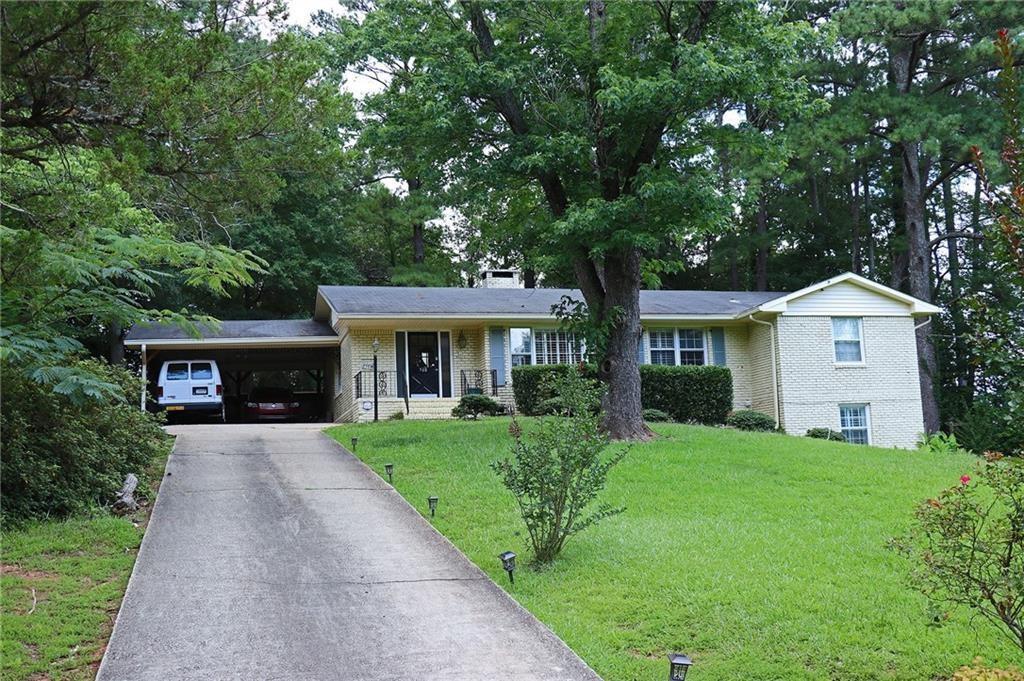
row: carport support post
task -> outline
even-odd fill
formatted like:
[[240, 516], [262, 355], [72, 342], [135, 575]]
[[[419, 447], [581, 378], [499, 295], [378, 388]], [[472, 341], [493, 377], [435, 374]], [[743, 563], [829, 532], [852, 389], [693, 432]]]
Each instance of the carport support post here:
[[147, 375], [147, 348], [146, 344], [142, 344], [141, 349], [141, 364], [140, 375], [142, 380], [142, 384], [140, 398], [140, 410], [144, 412], [146, 409]]

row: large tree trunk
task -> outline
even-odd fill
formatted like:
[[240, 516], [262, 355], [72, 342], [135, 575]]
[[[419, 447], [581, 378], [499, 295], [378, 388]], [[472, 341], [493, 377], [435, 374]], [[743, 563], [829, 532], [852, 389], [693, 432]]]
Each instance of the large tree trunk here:
[[758, 199], [755, 221], [755, 241], [757, 245], [755, 255], [754, 269], [755, 291], [766, 291], [768, 287], [768, 249], [767, 240], [768, 222], [767, 199], [762, 192]]
[[111, 323], [108, 339], [108, 355], [110, 363], [116, 365], [123, 365], [125, 361], [124, 346], [124, 331], [123, 326], [119, 320]]
[[[954, 235], [957, 230], [955, 205], [951, 178], [946, 177], [942, 183], [942, 195], [946, 234], [950, 235], [947, 239], [950, 298], [949, 306], [953, 336], [952, 346], [957, 386], [960, 391], [967, 383], [968, 363], [964, 339], [965, 323], [961, 298], [961, 265], [959, 240]], [[971, 395], [963, 394], [969, 403]]]
[[641, 280], [641, 263], [639, 254], [631, 251], [624, 254], [608, 255], [603, 265], [603, 282], [584, 271], [591, 268], [577, 266], [577, 271], [584, 270], [580, 278], [588, 307], [593, 311], [598, 310], [603, 318], [612, 310], [619, 310], [617, 322], [611, 326], [604, 357], [599, 359], [598, 372], [600, 378], [608, 384], [603, 406], [603, 427], [611, 438], [617, 440], [647, 440], [654, 433], [644, 424], [638, 361], [638, 346], [641, 330], [639, 300]]
[[850, 189], [851, 223], [851, 246], [850, 250], [851, 264], [851, 271], [857, 274], [862, 274], [861, 261], [861, 206], [859, 192], [860, 187], [859, 178], [855, 175], [852, 181], [849, 185]]
[[[907, 281], [910, 295], [927, 302], [932, 302], [931, 267], [931, 254], [925, 212], [925, 183], [922, 175], [921, 142], [917, 140], [903, 140], [895, 143], [900, 153], [902, 205], [907, 246]], [[929, 433], [935, 432], [941, 427], [935, 388], [937, 373], [937, 362], [929, 325], [925, 324], [916, 329], [920, 386], [925, 430]], [[908, 44], [904, 49], [894, 51], [891, 57], [891, 69], [898, 91], [903, 95], [908, 95], [914, 74], [913, 57], [915, 50]]]
[[[417, 220], [412, 223], [412, 260], [413, 264], [422, 264], [425, 260], [425, 247], [424, 234], [425, 226], [422, 221]], [[410, 199], [414, 198], [422, 186], [422, 181], [417, 177], [407, 179], [407, 186]]]

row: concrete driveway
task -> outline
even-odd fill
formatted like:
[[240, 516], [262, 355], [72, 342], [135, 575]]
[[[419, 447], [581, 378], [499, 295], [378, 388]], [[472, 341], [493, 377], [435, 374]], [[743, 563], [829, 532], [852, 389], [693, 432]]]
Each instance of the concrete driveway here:
[[517, 604], [445, 540], [384, 481], [311, 425], [219, 425], [173, 427], [178, 439], [98, 678], [102, 681], [160, 679], [594, 679], [596, 675], [553, 634]]

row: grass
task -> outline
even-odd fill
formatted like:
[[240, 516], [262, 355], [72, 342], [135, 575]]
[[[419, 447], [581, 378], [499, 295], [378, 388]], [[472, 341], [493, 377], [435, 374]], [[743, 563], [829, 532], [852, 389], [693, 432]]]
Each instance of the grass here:
[[948, 679], [957, 668], [979, 656], [996, 666], [1022, 665], [1024, 658], [990, 624], [959, 611], [940, 626], [934, 625], [924, 598], [906, 586], [904, 560], [885, 548], [886, 540], [908, 526], [916, 502], [956, 482], [972, 465], [971, 458], [865, 447], [796, 437], [657, 423], [658, 440], [636, 446], [611, 474], [603, 499], [628, 510], [570, 540], [560, 560], [544, 570], [520, 569], [511, 589], [496, 556], [505, 549], [517, 551], [523, 564], [529, 557], [525, 532], [512, 500], [488, 465], [508, 452], [507, 418], [479, 422], [394, 422], [336, 427], [327, 432], [347, 446], [352, 435], [359, 438], [357, 456], [383, 475], [383, 463], [395, 463], [395, 488], [426, 516], [428, 495], [441, 497], [434, 525], [498, 583], [551, 628], [608, 681], [661, 678], [667, 673], [666, 652], [678, 650], [695, 657], [694, 680]]
[[[0, 678], [6, 681], [26, 679], [91, 679], [95, 677], [131, 572], [149, 513], [150, 505], [131, 516], [115, 517], [97, 509], [94, 516], [34, 522], [2, 532], [3, 562], [0, 577]], [[169, 444], [166, 453], [153, 463], [146, 476], [150, 489], [156, 489], [170, 448]]]

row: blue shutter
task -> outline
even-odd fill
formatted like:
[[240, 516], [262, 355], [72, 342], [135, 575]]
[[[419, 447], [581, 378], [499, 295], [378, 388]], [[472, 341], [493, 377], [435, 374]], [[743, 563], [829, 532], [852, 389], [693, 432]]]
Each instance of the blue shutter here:
[[400, 331], [395, 333], [396, 363], [396, 371], [398, 394], [399, 397], [403, 398], [407, 397], [406, 390], [406, 333]]
[[496, 376], [496, 384], [503, 387], [506, 383], [505, 350], [505, 329], [501, 327], [493, 327], [489, 329], [490, 339], [490, 362], [491, 368], [495, 370]]
[[724, 328], [720, 327], [714, 327], [710, 329], [711, 336], [712, 364], [722, 366], [726, 365], [726, 350], [725, 343]]
[[642, 365], [646, 363], [645, 360], [645, 335], [641, 329], [641, 332], [638, 341], [638, 364]]

